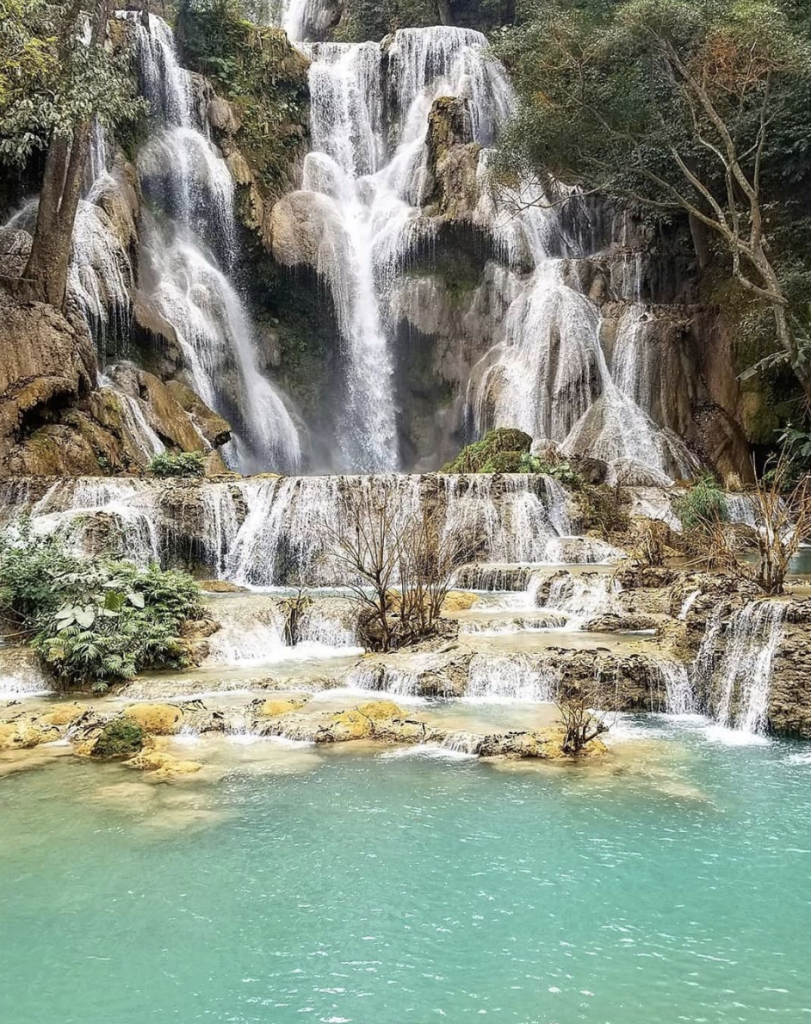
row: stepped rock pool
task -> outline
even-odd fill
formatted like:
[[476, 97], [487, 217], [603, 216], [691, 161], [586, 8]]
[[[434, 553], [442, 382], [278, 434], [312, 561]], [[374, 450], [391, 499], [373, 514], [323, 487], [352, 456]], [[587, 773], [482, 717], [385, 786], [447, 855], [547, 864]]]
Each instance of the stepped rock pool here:
[[217, 783], [153, 784], [118, 764], [92, 764], [54, 754], [43, 768], [0, 776], [0, 890], [2, 897], [0, 1019], [18, 1024], [143, 1024], [151, 1021], [394, 1024], [487, 1019], [516, 1024], [659, 1024], [811, 1020], [808, 974], [811, 909], [811, 758], [808, 748], [781, 742], [732, 745], [718, 741], [733, 737], [703, 720], [623, 717], [609, 762], [564, 769], [518, 762], [484, 763], [447, 751], [377, 748], [350, 744], [326, 750], [272, 742], [224, 743]]

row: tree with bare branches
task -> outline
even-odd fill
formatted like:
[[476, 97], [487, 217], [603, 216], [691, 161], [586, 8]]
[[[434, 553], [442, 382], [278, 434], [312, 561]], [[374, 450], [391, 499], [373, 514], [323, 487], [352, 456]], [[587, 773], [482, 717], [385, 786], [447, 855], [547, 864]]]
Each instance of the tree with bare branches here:
[[[772, 309], [777, 343], [811, 401], [811, 345], [802, 324], [794, 317], [769, 238], [771, 199], [768, 188], [778, 174], [785, 155], [778, 140], [791, 129], [811, 84], [811, 42], [800, 6], [783, 0], [626, 0], [617, 4], [585, 5], [556, 0], [537, 6], [530, 24], [506, 33], [498, 51], [515, 75], [522, 103], [504, 146], [504, 166], [514, 170], [516, 158], [582, 190], [619, 198], [665, 216], [682, 210], [696, 229], [717, 240], [728, 254], [732, 273], [741, 287]], [[540, 195], [523, 199], [541, 204], [569, 201], [570, 191], [545, 187]]]
[[366, 611], [365, 622], [366, 641], [375, 649], [386, 651], [409, 645], [436, 633], [439, 629], [441, 608], [450, 587], [453, 571], [459, 559], [459, 547], [456, 541], [439, 530], [427, 514], [410, 520], [398, 503], [398, 494], [380, 481], [370, 481], [367, 486], [348, 492], [344, 497], [339, 522], [328, 527], [332, 550], [330, 557], [346, 584]]
[[563, 753], [573, 756], [582, 754], [590, 742], [609, 730], [607, 719], [608, 711], [593, 709], [598, 700], [593, 687], [581, 684], [574, 684], [560, 693], [556, 702], [564, 732], [561, 748]]

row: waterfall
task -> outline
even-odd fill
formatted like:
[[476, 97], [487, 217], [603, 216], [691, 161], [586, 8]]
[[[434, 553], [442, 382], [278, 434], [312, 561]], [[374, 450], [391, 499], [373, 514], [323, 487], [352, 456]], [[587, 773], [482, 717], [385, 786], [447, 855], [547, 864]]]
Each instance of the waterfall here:
[[603, 614], [618, 614], [622, 611], [618, 596], [623, 590], [619, 580], [605, 574], [587, 573], [580, 575], [561, 573], [551, 578], [536, 576], [530, 583], [530, 597], [534, 599], [535, 606], [561, 611], [577, 618], [586, 618]]
[[687, 595], [683, 602], [677, 617], [682, 621], [686, 620], [690, 610], [695, 602], [701, 594], [701, 590], [694, 590]]
[[508, 654], [495, 656], [487, 654], [475, 654], [471, 660], [465, 694], [469, 698], [497, 701], [549, 702], [554, 700], [559, 680], [556, 672], [547, 666], [535, 664], [526, 654]]
[[685, 715], [696, 714], [696, 700], [692, 681], [687, 666], [679, 662], [658, 662], [656, 668], [665, 690], [665, 713], [672, 715]]
[[305, 477], [245, 482], [239, 486], [249, 511], [230, 552], [225, 573], [239, 583], [258, 586], [277, 585], [284, 582], [305, 582], [309, 585], [341, 583], [327, 556], [332, 544], [330, 529], [339, 530], [343, 514], [343, 496], [348, 493], [384, 496], [393, 493], [392, 504], [401, 525], [410, 522], [422, 515], [421, 477], [391, 475], [379, 477]]
[[[750, 603], [733, 613], [724, 632], [724, 617], [729, 607], [721, 603], [708, 621], [702, 642], [692, 668], [692, 675], [696, 685], [706, 693], [706, 703], [720, 725], [748, 735], [762, 734], [767, 731], [769, 696], [774, 657], [780, 644], [786, 605], [778, 601], [764, 600]], [[718, 648], [723, 635], [724, 643], [720, 657]]]
[[[774, 656], [779, 645], [786, 608], [785, 604], [774, 601], [751, 602], [734, 614], [728, 626], [725, 652], [718, 670], [718, 699], [714, 714], [722, 726], [733, 727], [745, 733], [760, 734], [765, 733], [768, 723], [768, 702]], [[733, 700], [737, 700], [737, 711], [733, 713]]]
[[[546, 563], [549, 541], [571, 530], [566, 505], [565, 491], [550, 477], [519, 474], [499, 476], [482, 474], [473, 476], [443, 475], [441, 479], [446, 509], [443, 534], [461, 547], [474, 544], [488, 561], [510, 563]], [[478, 556], [478, 550], [470, 552]]]
[[178, 64], [173, 35], [167, 23], [152, 14], [146, 27], [137, 11], [122, 11], [117, 14], [135, 27], [141, 89], [149, 102], [156, 128], [138, 154], [138, 167], [144, 189], [172, 220], [167, 231], [145, 217], [142, 241], [142, 276], [155, 309], [174, 327], [195, 389], [204, 401], [234, 423], [236, 461], [244, 472], [270, 469], [295, 472], [302, 458], [298, 432], [283, 399], [260, 369], [256, 341], [246, 307], [227, 275], [235, 255], [236, 233], [233, 180], [221, 155], [195, 122], [190, 74]]

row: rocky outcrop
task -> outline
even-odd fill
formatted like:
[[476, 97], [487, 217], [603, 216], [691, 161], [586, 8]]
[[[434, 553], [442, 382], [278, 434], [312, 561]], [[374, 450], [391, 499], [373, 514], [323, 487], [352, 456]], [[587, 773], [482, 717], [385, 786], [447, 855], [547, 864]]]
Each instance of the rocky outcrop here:
[[426, 215], [444, 217], [457, 220], [473, 215], [479, 196], [479, 189], [477, 177], [480, 147], [473, 139], [470, 107], [467, 99], [458, 97], [440, 97], [434, 101], [428, 118], [427, 147], [427, 167], [429, 176], [423, 198]]

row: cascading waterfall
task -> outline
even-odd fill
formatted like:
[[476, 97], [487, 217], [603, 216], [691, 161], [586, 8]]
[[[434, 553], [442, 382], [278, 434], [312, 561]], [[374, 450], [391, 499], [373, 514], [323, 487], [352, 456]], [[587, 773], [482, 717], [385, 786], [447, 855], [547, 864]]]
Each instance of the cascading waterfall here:
[[696, 699], [692, 680], [687, 666], [679, 662], [664, 661], [658, 663], [656, 667], [665, 691], [665, 710], [667, 714], [680, 716], [696, 714]]
[[[769, 692], [774, 657], [781, 639], [785, 605], [774, 600], [749, 603], [733, 616], [728, 626], [725, 652], [718, 670], [718, 697], [715, 714], [721, 725], [752, 734], [763, 734], [767, 729]], [[737, 702], [737, 712], [733, 711], [733, 701]]]
[[171, 231], [163, 231], [147, 217], [142, 237], [143, 274], [152, 303], [175, 330], [196, 390], [205, 402], [236, 423], [236, 461], [245, 472], [267, 469], [294, 471], [300, 463], [301, 449], [297, 430], [281, 397], [261, 371], [248, 312], [226, 273], [235, 256], [234, 185], [224, 160], [195, 122], [190, 75], [178, 64], [171, 28], [154, 14], [144, 26], [139, 12], [123, 11], [117, 14], [131, 23], [136, 34], [141, 87], [159, 127], [139, 152], [138, 166], [144, 190], [172, 219]]
[[548, 666], [536, 664], [524, 654], [507, 654], [500, 656], [477, 654], [471, 660], [465, 694], [468, 698], [497, 701], [549, 702], [554, 700], [559, 681], [557, 673]]
[[548, 578], [537, 576], [530, 581], [529, 593], [531, 599], [536, 606], [561, 611], [577, 618], [586, 618], [600, 614], [622, 612], [618, 597], [622, 590], [620, 581], [608, 575], [591, 573], [576, 575], [569, 573], [563, 573], [554, 577], [547, 583]]
[[[332, 531], [341, 529], [348, 498], [387, 500], [395, 513], [396, 522], [402, 527], [430, 515], [464, 553], [506, 563], [535, 562], [555, 535], [553, 520], [566, 524], [555, 509], [561, 493], [547, 478], [525, 474], [496, 479], [491, 476], [450, 476], [439, 479], [427, 476], [393, 474], [370, 477], [339, 476], [266, 478], [202, 483], [188, 489], [138, 479], [78, 478], [54, 483], [44, 496], [34, 500], [29, 489], [8, 481], [0, 490], [0, 502], [9, 515], [29, 515], [37, 532], [69, 529], [77, 545], [92, 537], [98, 526], [115, 519], [127, 533], [127, 556], [142, 563], [181, 555], [207, 567], [213, 574], [241, 584], [260, 587], [305, 584], [339, 585], [344, 581], [326, 556], [332, 545]], [[180, 552], [174, 535], [184, 530], [189, 534]], [[510, 585], [523, 590], [529, 577], [525, 574]], [[178, 519], [183, 509], [193, 516], [186, 527]], [[133, 418], [142, 410], [133, 397]]]
[[781, 640], [786, 605], [773, 599], [749, 603], [733, 614], [724, 630], [724, 616], [728, 609], [723, 605], [718, 606], [708, 621], [702, 642], [692, 668], [694, 687], [703, 691], [709, 709], [721, 726], [752, 735], [762, 734], [767, 731], [769, 695], [774, 658]]
[[491, 474], [469, 476], [448, 475], [441, 477], [446, 510], [443, 534], [461, 547], [474, 539], [488, 561], [510, 563], [543, 563], [548, 561], [549, 543], [559, 536], [571, 532], [565, 493], [558, 483], [549, 477], [533, 477], [522, 474], [497, 477]]

